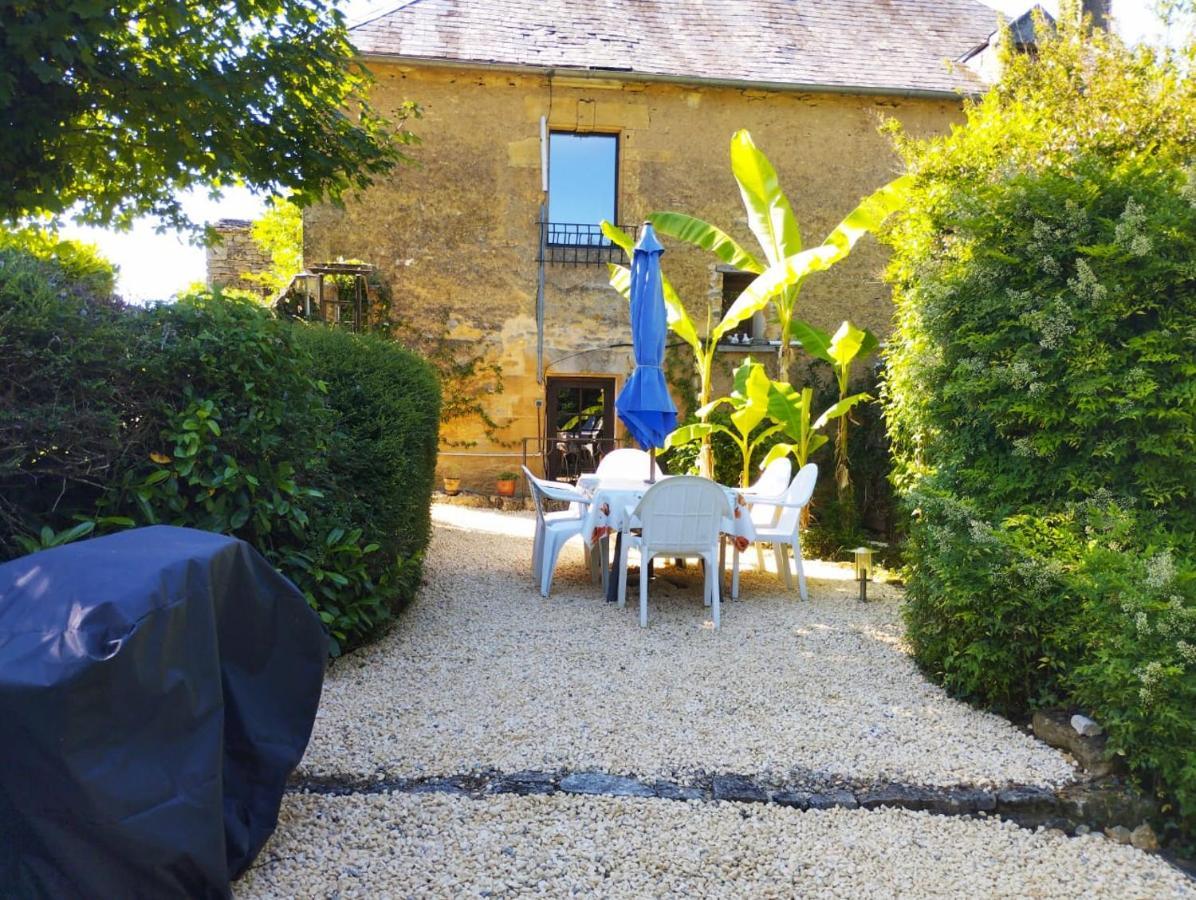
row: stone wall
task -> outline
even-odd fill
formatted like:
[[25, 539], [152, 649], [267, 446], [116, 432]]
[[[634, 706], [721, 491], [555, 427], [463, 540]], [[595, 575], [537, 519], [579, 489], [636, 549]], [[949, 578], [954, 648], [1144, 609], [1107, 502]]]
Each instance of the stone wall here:
[[206, 282], [209, 287], [229, 287], [259, 292], [263, 291], [261, 286], [244, 278], [245, 273], [256, 274], [269, 271], [272, 262], [252, 237], [252, 222], [247, 220], [221, 219], [212, 226], [221, 239], [206, 247]]
[[[619, 134], [618, 219], [635, 224], [653, 210], [681, 210], [719, 224], [754, 249], [727, 156], [731, 134], [746, 127], [778, 169], [808, 243], [817, 243], [865, 195], [897, 175], [901, 165], [878, 127], [885, 117], [895, 118], [916, 136], [941, 131], [962, 118], [958, 101], [775, 92], [457, 69], [375, 64], [375, 103], [384, 111], [409, 98], [421, 104], [424, 115], [412, 124], [422, 143], [410, 149], [417, 161], [339, 208], [317, 207], [304, 214], [306, 259], [359, 258], [376, 265], [391, 291], [402, 340], [415, 344], [444, 338], [502, 364], [506, 390], [486, 400], [493, 417], [503, 427], [493, 442], [474, 423], [451, 424], [442, 431], [449, 440], [477, 441], [469, 448], [444, 447], [441, 465], [459, 471], [468, 487], [483, 487], [498, 470], [518, 467], [520, 437], [537, 435], [537, 400], [545, 397], [538, 379], [536, 311], [538, 226], [541, 191], [540, 117], [547, 116], [549, 129]], [[607, 266], [546, 266], [544, 365], [547, 375], [613, 375], [620, 387], [631, 366], [629, 335], [627, 306], [607, 284]], [[887, 257], [874, 239], [866, 238], [844, 264], [811, 278], [803, 291], [800, 314], [822, 328], [834, 328], [844, 317], [883, 333], [890, 331], [891, 302], [880, 276]], [[703, 331], [708, 302], [720, 289], [713, 256], [666, 239], [665, 269]], [[727, 368], [741, 360], [741, 354], [727, 353]]]

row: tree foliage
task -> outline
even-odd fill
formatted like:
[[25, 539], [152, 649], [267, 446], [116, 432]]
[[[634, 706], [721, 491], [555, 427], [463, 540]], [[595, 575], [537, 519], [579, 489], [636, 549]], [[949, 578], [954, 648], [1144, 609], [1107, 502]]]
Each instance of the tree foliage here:
[[298, 206], [287, 197], [276, 201], [252, 226], [252, 236], [255, 242], [270, 259], [270, 267], [268, 271], [256, 273], [244, 273], [242, 277], [263, 286], [271, 296], [276, 295], [290, 284], [292, 277], [303, 270], [303, 232], [302, 213]]
[[336, 202], [348, 189], [364, 187], [403, 158], [401, 148], [412, 136], [393, 127], [414, 111], [409, 104], [383, 114], [365, 99], [370, 77], [356, 63], [342, 15], [331, 0], [42, 0], [0, 0], [0, 185], [0, 221], [69, 213], [90, 224], [124, 226], [143, 213], [158, 216], [173, 227], [192, 227], [180, 205], [178, 192], [196, 186], [216, 191], [236, 181], [262, 193], [285, 187], [300, 207], [326, 196]]

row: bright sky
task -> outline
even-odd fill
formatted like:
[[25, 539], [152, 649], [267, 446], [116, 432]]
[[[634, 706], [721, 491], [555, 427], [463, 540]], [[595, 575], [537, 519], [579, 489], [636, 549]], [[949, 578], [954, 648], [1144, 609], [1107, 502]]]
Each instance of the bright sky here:
[[[157, 234], [153, 220], [141, 220], [131, 231], [122, 233], [70, 225], [64, 229], [64, 235], [95, 242], [104, 254], [119, 266], [119, 289], [127, 299], [137, 301], [166, 298], [190, 284], [204, 279], [205, 251], [172, 232]], [[214, 221], [221, 218], [256, 218], [264, 210], [264, 199], [243, 190], [229, 190], [219, 202], [210, 201], [204, 191], [193, 192], [184, 197], [184, 207], [195, 221]], [[1152, 12], [1152, 0], [1112, 0], [1116, 30], [1131, 43], [1143, 40], [1162, 41], [1159, 25]], [[342, 6], [351, 22], [366, 18], [396, 4], [396, 0], [343, 0]], [[989, 5], [1014, 18], [1034, 5], [1026, 0], [984, 0]], [[1042, 5], [1053, 14], [1057, 12], [1058, 0], [1042, 0]]]

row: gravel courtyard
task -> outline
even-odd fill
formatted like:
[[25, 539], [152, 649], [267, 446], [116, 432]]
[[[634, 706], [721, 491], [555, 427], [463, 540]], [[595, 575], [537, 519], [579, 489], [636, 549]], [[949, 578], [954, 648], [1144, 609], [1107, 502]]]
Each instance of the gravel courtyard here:
[[1003, 719], [972, 710], [926, 682], [900, 647], [901, 628], [894, 590], [872, 590], [879, 602], [860, 605], [846, 571], [823, 565], [811, 583], [811, 603], [797, 602], [771, 573], [744, 575], [741, 603], [725, 604], [721, 631], [714, 632], [701, 601], [699, 570], [665, 570], [649, 589], [650, 627], [640, 630], [632, 601], [623, 609], [606, 604], [587, 576], [578, 542], [566, 546], [550, 600], [541, 599], [528, 577], [532, 518], [447, 506], [436, 509], [438, 526], [423, 593], [391, 638], [333, 667], [301, 775], [314, 776], [361, 773], [385, 777], [459, 773], [479, 769], [592, 769], [645, 776], [683, 775], [689, 771], [787, 774], [794, 770], [925, 784], [1062, 784], [1074, 776], [1064, 756], [1020, 732]]
[[[363, 782], [493, 771], [596, 771], [679, 781], [698, 774], [743, 773], [789, 781], [820, 777], [944, 786], [1063, 785], [1076, 777], [1068, 759], [1002, 720], [957, 703], [924, 679], [903, 650], [897, 590], [877, 585], [870, 604], [860, 605], [846, 569], [828, 564], [809, 565], [811, 602], [797, 602], [770, 573], [745, 572], [741, 602], [724, 605], [721, 630], [713, 631], [702, 603], [699, 571], [663, 569], [650, 588], [648, 629], [640, 629], [633, 599], [622, 609], [606, 604], [590, 582], [577, 544], [565, 548], [550, 600], [541, 599], [528, 574], [533, 519], [528, 516], [437, 505], [424, 590], [389, 638], [332, 666], [300, 779]], [[289, 794], [278, 831], [236, 891], [239, 897], [330, 896], [597, 895], [1090, 896], [1196, 896], [1192, 883], [1159, 859], [1099, 837], [1076, 839], [1024, 830], [993, 819], [949, 818], [899, 810], [809, 811], [731, 803], [597, 797], [468, 797], [380, 792], [341, 796]]]

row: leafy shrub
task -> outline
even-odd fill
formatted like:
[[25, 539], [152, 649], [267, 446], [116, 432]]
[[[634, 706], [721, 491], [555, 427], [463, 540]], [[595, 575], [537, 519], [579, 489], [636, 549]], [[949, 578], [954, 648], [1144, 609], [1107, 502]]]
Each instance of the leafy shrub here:
[[[330, 475], [342, 488], [341, 495], [345, 517], [361, 526], [379, 542], [381, 550], [370, 559], [370, 571], [378, 578], [405, 559], [419, 559], [430, 535], [430, 497], [434, 484], [439, 418], [439, 387], [435, 370], [418, 356], [381, 337], [321, 327], [300, 327], [296, 336], [312, 363], [312, 372], [327, 386], [327, 401], [336, 416], [334, 451], [329, 458]], [[400, 590], [396, 599], [406, 599]]]
[[1000, 85], [967, 111], [967, 123], [943, 138], [897, 141], [915, 179], [909, 212], [889, 233], [897, 324], [883, 393], [896, 462], [895, 479], [912, 511], [906, 615], [915, 656], [924, 669], [958, 695], [1010, 713], [1049, 703], [1081, 706], [1101, 720], [1133, 771], [1175, 804], [1176, 820], [1190, 836], [1196, 829], [1196, 762], [1192, 755], [1196, 691], [1192, 625], [1196, 599], [1196, 358], [1190, 350], [1196, 322], [1196, 86], [1170, 62], [1064, 23], [1035, 59], [1014, 56]]
[[[16, 251], [42, 261], [56, 264], [59, 275], [55, 276], [70, 283], [74, 290], [100, 296], [110, 296], [114, 290], [116, 270], [114, 266], [100, 254], [97, 246], [73, 240], [60, 240], [54, 233], [36, 228], [30, 227], [14, 231], [0, 229], [0, 251]], [[15, 255], [9, 262], [16, 261]]]
[[81, 508], [93, 509], [103, 491], [106, 477], [123, 457], [134, 404], [127, 360], [128, 317], [123, 307], [103, 288], [112, 286], [112, 269], [97, 273], [91, 265], [64, 264], [63, 259], [84, 258], [84, 251], [53, 248], [47, 239], [30, 252], [27, 236], [0, 233], [0, 381], [5, 386], [0, 392], [0, 559], [10, 558], [39, 545], [61, 542], [58, 536], [82, 524], [72, 517]]
[[[333, 365], [324, 359], [337, 395], [320, 379], [308, 331], [278, 320], [249, 296], [202, 292], [186, 295], [173, 305], [129, 310], [72, 279], [58, 260], [38, 259], [25, 250], [0, 250], [0, 344], [10, 388], [0, 402], [0, 547], [4, 557], [112, 528], [161, 523], [220, 531], [249, 541], [299, 586], [327, 625], [335, 654], [376, 634], [392, 615], [398, 595], [409, 596], [418, 580], [420, 554], [427, 541], [438, 390], [428, 366], [406, 353], [347, 335], [328, 338], [347, 358]], [[376, 464], [371, 483], [358, 482], [362, 459]], [[355, 371], [364, 377], [357, 387], [347, 384]]]

